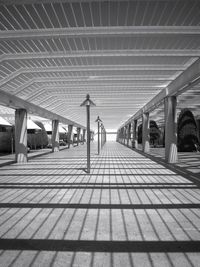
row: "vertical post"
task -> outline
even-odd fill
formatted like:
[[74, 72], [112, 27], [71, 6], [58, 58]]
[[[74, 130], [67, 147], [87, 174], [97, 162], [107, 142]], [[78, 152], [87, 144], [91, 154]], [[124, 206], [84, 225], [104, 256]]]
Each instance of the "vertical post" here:
[[79, 145], [80, 139], [80, 132], [81, 128], [79, 127], [77, 127], [77, 147]]
[[15, 159], [17, 163], [23, 163], [27, 162], [28, 157], [27, 156], [27, 111], [24, 109], [17, 109], [15, 112]]
[[97, 122], [97, 129], [98, 131], [97, 133], [98, 137], [97, 135], [98, 149], [98, 156], [100, 153], [100, 132], [101, 122], [102, 122], [99, 116], [98, 116], [96, 120], [94, 121]]
[[131, 135], [131, 122], [127, 127], [127, 146], [129, 146], [129, 143]]
[[134, 120], [133, 125], [133, 147], [137, 149], [138, 149], [138, 145], [137, 134], [137, 120]]
[[121, 144], [121, 128], [119, 131], [118, 138], [118, 140]]
[[116, 137], [116, 141], [119, 142], [119, 131], [118, 129]]
[[58, 152], [59, 150], [59, 121], [57, 120], [53, 120], [52, 123], [52, 152]]
[[103, 129], [103, 125], [101, 123], [101, 149], [102, 147], [103, 142], [102, 144], [103, 141], [102, 134]]
[[142, 122], [142, 140], [143, 152], [148, 153], [150, 148], [149, 143], [149, 113], [143, 113]]
[[12, 126], [11, 133], [11, 152], [13, 155], [14, 151], [14, 135], [13, 128]]
[[90, 106], [95, 106], [95, 104], [90, 100], [90, 96], [91, 95], [87, 94], [86, 98], [80, 106], [86, 106], [86, 110], [87, 124], [87, 173], [90, 173], [90, 135], [91, 137], [90, 128]]
[[90, 173], [90, 106], [88, 105], [86, 105], [87, 121], [87, 173]]
[[83, 129], [83, 142], [84, 144], [85, 140], [86, 129]]
[[120, 142], [122, 145], [123, 135], [123, 128], [121, 128], [120, 131]]
[[98, 156], [100, 153], [100, 122], [98, 119]]
[[124, 126], [124, 146], [126, 142], [126, 132], [127, 126]]
[[70, 148], [71, 142], [71, 138], [73, 129], [73, 125], [68, 125], [68, 134], [67, 138], [68, 142], [68, 148]]
[[165, 99], [165, 145], [165, 158], [168, 163], [173, 163], [177, 162], [177, 122], [176, 109], [177, 101], [176, 96], [170, 96], [166, 98]]

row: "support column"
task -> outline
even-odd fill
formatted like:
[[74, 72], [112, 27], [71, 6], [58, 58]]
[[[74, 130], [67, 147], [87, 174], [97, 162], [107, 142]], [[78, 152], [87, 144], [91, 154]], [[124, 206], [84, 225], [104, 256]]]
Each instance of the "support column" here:
[[129, 148], [129, 143], [131, 136], [131, 122], [127, 127], [127, 145]]
[[73, 125], [68, 125], [68, 134], [67, 138], [68, 144], [68, 148], [70, 148], [72, 135], [73, 129]]
[[17, 163], [23, 163], [27, 162], [28, 159], [27, 154], [27, 111], [24, 109], [17, 109], [15, 112], [15, 159]]
[[116, 140], [118, 142], [120, 142], [120, 130], [117, 131]]
[[94, 132], [92, 131], [90, 131], [90, 140], [93, 141], [94, 141]]
[[86, 140], [85, 139], [86, 132], [86, 129], [83, 129], [83, 144]]
[[133, 123], [133, 148], [134, 148], [138, 149], [138, 145], [137, 132], [137, 120], [134, 120]]
[[121, 129], [119, 129], [117, 137], [117, 140], [120, 144], [121, 142]]
[[172, 96], [165, 98], [165, 160], [169, 163], [173, 163], [177, 162], [177, 122], [176, 109], [177, 101], [176, 96]]
[[52, 123], [52, 152], [58, 152], [59, 150], [59, 120], [53, 120]]
[[102, 124], [100, 127], [101, 130], [100, 135], [100, 140], [101, 146], [100, 146], [102, 150], [103, 140], [103, 133]]
[[127, 126], [125, 126], [124, 129], [124, 138], [123, 143], [126, 144], [126, 136], [127, 130]]
[[124, 140], [124, 126], [121, 130], [121, 144], [123, 144]]
[[77, 127], [77, 147], [79, 145], [80, 141], [80, 134], [81, 128], [79, 127]]
[[150, 137], [149, 136], [149, 113], [143, 113], [142, 122], [142, 140], [143, 152], [148, 153], [150, 148], [149, 141]]

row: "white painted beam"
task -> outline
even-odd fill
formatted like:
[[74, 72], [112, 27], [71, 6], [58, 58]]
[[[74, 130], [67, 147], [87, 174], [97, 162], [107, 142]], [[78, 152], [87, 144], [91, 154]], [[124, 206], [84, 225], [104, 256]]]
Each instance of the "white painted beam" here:
[[156, 71], [154, 72], [161, 71], [182, 71], [185, 69], [183, 66], [177, 65], [159, 65], [128, 65], [118, 65], [120, 66], [112, 65], [99, 65], [89, 66], [85, 65], [87, 66], [59, 66], [53, 67], [55, 66], [37, 67], [28, 67], [24, 68], [24, 67], [20, 68], [9, 75], [0, 81], [0, 86], [1, 86], [6, 83], [22, 74], [27, 73], [50, 73], [57, 72], [55, 73], [64, 72], [70, 72], [77, 71], [75, 72], [100, 71], [113, 71], [111, 72], [120, 71]]
[[27, 110], [28, 113], [33, 114], [52, 120], [59, 120], [61, 123], [75, 125], [73, 126], [78, 127], [85, 128], [85, 127], [77, 123], [59, 115], [49, 111], [45, 109], [17, 97], [1, 90], [0, 91], [0, 104], [14, 109], [23, 109]]
[[[50, 82], [48, 81], [50, 80], [41, 80], [33, 78], [33, 79], [18, 87], [19, 88], [13, 88], [14, 91], [16, 89], [15, 94], [18, 94], [22, 92], [27, 88], [36, 84], [40, 84], [42, 90], [43, 89], [47, 89], [52, 87], [53, 89], [58, 88], [64, 88], [66, 89], [64, 90], [73, 89], [84, 90], [85, 93], [85, 86], [87, 86], [88, 90], [98, 89], [105, 89], [105, 87], [110, 89], [114, 89], [118, 88], [123, 89], [124, 87], [129, 88], [134, 88], [141, 89], [140, 92], [142, 95], [142, 90], [146, 89], [147, 90], [152, 89], [157, 90], [161, 90], [166, 86], [161, 84], [154, 86], [156, 85], [147, 81], [146, 85], [143, 81], [141, 85], [137, 83], [128, 82], [123, 81], [123, 83], [115, 82], [117, 83], [112, 82], [112, 84], [105, 83], [101, 82], [100, 84], [87, 83], [87, 85], [84, 83], [77, 85], [68, 85], [67, 80], [59, 78], [55, 83], [54, 79], [51, 86], [45, 84]], [[66, 82], [66, 83], [65, 87], [63, 87], [63, 82], [65, 82]], [[62, 82], [60, 86], [59, 82]], [[143, 93], [146, 94], [146, 92]]]
[[92, 57], [131, 57], [135, 56], [142, 57], [199, 57], [200, 55], [200, 49], [192, 49], [194, 50], [188, 49], [136, 49], [128, 50], [122, 49], [124, 50], [106, 50], [80, 51], [82, 50], [75, 51], [53, 52], [44, 52], [40, 53], [36, 52], [30, 53], [6, 54], [3, 54], [0, 58], [0, 63], [6, 60], [13, 60], [36, 59], [44, 59], [48, 58], [52, 59], [61, 58], [74, 58], [85, 57], [83, 58]]
[[[135, 81], [133, 82], [142, 81], [148, 82], [147, 81], [151, 82], [158, 81], [162, 83], [166, 83], [171, 81], [174, 79], [169, 75], [135, 75], [131, 74], [129, 75], [108, 75], [110, 76], [100, 75], [95, 78], [96, 79], [91, 79], [87, 76], [67, 76], [62, 78], [58, 77], [45, 77], [41, 77], [41, 74], [38, 78], [37, 76], [34, 78], [36, 82], [56, 82], [64, 81], [68, 83], [69, 82], [76, 82], [83, 83], [81, 82], [93, 83], [106, 82], [113, 82], [113, 83], [118, 81], [122, 82], [123, 81], [128, 82]], [[0, 82], [0, 86], [2, 86], [9, 82], [11, 80], [9, 80], [5, 82]], [[30, 77], [30, 81], [34, 80]], [[28, 82], [28, 77], [27, 80]]]
[[65, 38], [65, 37], [69, 38], [76, 37], [87, 37], [110, 36], [133, 36], [146, 35], [144, 36], [159, 35], [200, 35], [200, 26], [113, 26], [109, 27], [82, 27], [56, 28], [36, 29], [20, 30], [16, 30], [2, 31], [0, 36], [0, 40], [4, 40], [6, 41], [18, 39], [16, 40], [25, 40], [32, 39], [30, 40], [40, 39]]

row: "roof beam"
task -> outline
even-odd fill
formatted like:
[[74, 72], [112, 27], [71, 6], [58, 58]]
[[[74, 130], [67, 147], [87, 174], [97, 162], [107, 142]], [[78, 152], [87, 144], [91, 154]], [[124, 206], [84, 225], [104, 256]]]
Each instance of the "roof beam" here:
[[20, 30], [16, 30], [2, 31], [0, 36], [0, 40], [13, 40], [18, 39], [16, 40], [39, 39], [47, 39], [67, 37], [67, 38], [78, 37], [83, 37], [114, 36], [123, 36], [156, 35], [196, 35], [200, 35], [200, 26], [114, 26], [110, 27], [76, 27], [64, 28], [36, 29]]
[[24, 68], [24, 67], [20, 68], [4, 78], [0, 80], [0, 86], [1, 86], [6, 83], [22, 74], [27, 73], [39, 73], [64, 72], [82, 72], [93, 71], [91, 72], [98, 71], [150, 71], [182, 71], [186, 68], [185, 67], [178, 65], [171, 65], [167, 66], [159, 65], [119, 65], [120, 66], [114, 65], [94, 65], [89, 66], [85, 65], [86, 66], [61, 66], [33, 67], [28, 67]]
[[37, 59], [43, 59], [50, 58], [48, 59], [63, 58], [76, 58], [99, 57], [131, 57], [135, 56], [142, 57], [193, 57], [199, 57], [200, 55], [200, 49], [193, 50], [185, 49], [186, 50], [180, 49], [175, 50], [173, 49], [148, 49], [141, 49], [143, 50], [137, 49], [133, 49], [131, 50], [102, 50], [88, 51], [84, 51], [78, 50], [80, 51], [53, 52], [49, 52], [37, 53], [39, 52], [29, 53], [7, 54], [3, 54], [0, 58], [0, 63], [6, 60], [14, 60]]
[[84, 71], [181, 71], [185, 70], [186, 67], [185, 67], [181, 65], [152, 65], [148, 64], [150, 65], [87, 65], [67, 66], [55, 66], [35, 67], [27, 67], [25, 68], [23, 67], [19, 69], [19, 73], [42, 72], [56, 72], [61, 71], [59, 72], [65, 71], [69, 71], [70, 72], [75, 71], [79, 72]]
[[21, 108], [26, 109], [28, 113], [37, 115], [47, 119], [54, 120], [56, 119], [65, 124], [71, 124], [75, 126], [76, 127], [80, 127], [85, 129], [85, 127], [57, 114], [56, 114], [38, 106], [24, 100], [20, 98], [10, 94], [1, 90], [0, 91], [0, 104], [4, 106], [6, 106], [10, 108], [17, 109]]
[[[126, 88], [137, 88], [141, 89], [141, 93], [142, 93], [142, 89], [149, 89], [160, 90], [167, 86], [162, 84], [158, 85], [155, 85], [155, 83], [149, 83], [144, 84], [144, 82], [140, 85], [141, 84], [131, 83], [126, 83], [124, 82], [120, 84], [118, 82], [114, 84], [105, 84], [107, 83], [95, 84], [95, 85], [91, 83], [86, 85], [87, 84], [83, 83], [78, 85], [69, 85], [66, 80], [60, 79], [56, 82], [58, 83], [49, 86], [53, 86], [57, 88], [63, 88], [63, 83], [60, 85], [58, 82], [65, 82], [65, 88], [66, 90], [74, 88], [78, 88], [78, 90], [83, 89], [85, 90], [86, 86], [89, 90], [93, 90], [95, 88], [101, 89], [101, 88], [105, 89], [106, 88], [114, 88], [112, 89], [119, 88], [121, 89]], [[12, 88], [12, 90], [16, 90], [16, 94], [17, 94], [24, 91], [24, 89], [28, 88], [30, 86], [37, 84], [41, 84], [41, 87], [44, 88], [49, 88], [48, 84], [45, 84], [49, 82], [48, 80], [40, 80], [33, 78], [33, 79], [20, 86], [16, 89], [17, 88]], [[9, 90], [6, 88], [5, 88], [5, 89]]]
[[[86, 82], [91, 83], [89, 82], [96, 83], [101, 82], [101, 81], [105, 82], [106, 81], [110, 82], [110, 81], [114, 82], [119, 81], [121, 82], [122, 81], [128, 82], [133, 81], [147, 81], [151, 82], [152, 81], [156, 81], [163, 82], [163, 83], [172, 81], [174, 79], [169, 75], [133, 75], [129, 74], [131, 75], [110, 75], [104, 76], [106, 75], [98, 76], [93, 79], [87, 76], [80, 76], [77, 78], [76, 76], [72, 77], [73, 76], [67, 77], [49, 77], [44, 75], [44, 77], [41, 77], [41, 75], [38, 79], [36, 76], [35, 79], [39, 82], [43, 81], [46, 82], [63, 81], [63, 80], [67, 82]], [[6, 78], [6, 81], [4, 81], [0, 82], [0, 87], [8, 83], [13, 80], [8, 80], [8, 82]], [[29, 80], [28, 77], [27, 80]], [[29, 79], [32, 80], [32, 78]]]
[[174, 95], [176, 96], [188, 90], [200, 82], [200, 59], [199, 59], [195, 62], [187, 69], [158, 94], [142, 108], [124, 123], [120, 128], [131, 122], [132, 120], [137, 119], [142, 116], [143, 111], [144, 112], [149, 112], [155, 109], [163, 101], [165, 97]]

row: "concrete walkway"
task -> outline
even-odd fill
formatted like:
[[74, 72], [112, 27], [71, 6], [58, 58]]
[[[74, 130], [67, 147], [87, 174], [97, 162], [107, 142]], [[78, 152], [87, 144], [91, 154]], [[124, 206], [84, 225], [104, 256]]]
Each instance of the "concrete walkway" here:
[[[45, 148], [43, 149], [32, 150], [26, 155], [28, 155], [28, 159], [31, 159], [35, 157], [38, 157], [42, 155], [48, 154], [52, 152], [52, 149], [50, 148]], [[13, 154], [1, 155], [0, 158], [0, 167], [11, 164], [15, 163], [15, 153]], [[60, 150], [66, 149], [69, 147], [67, 146], [60, 146]]]
[[30, 266], [74, 266], [91, 267], [95, 266], [110, 267], [137, 267], [194, 266], [200, 266], [200, 190], [198, 182], [190, 180], [139, 154], [117, 143], [107, 143], [100, 156], [96, 155], [96, 148], [93, 144], [91, 174], [87, 175], [84, 170], [86, 166], [86, 156], [85, 145], [31, 159], [27, 164], [4, 166], [0, 170], [0, 266], [4, 267], [11, 266], [25, 267]]

